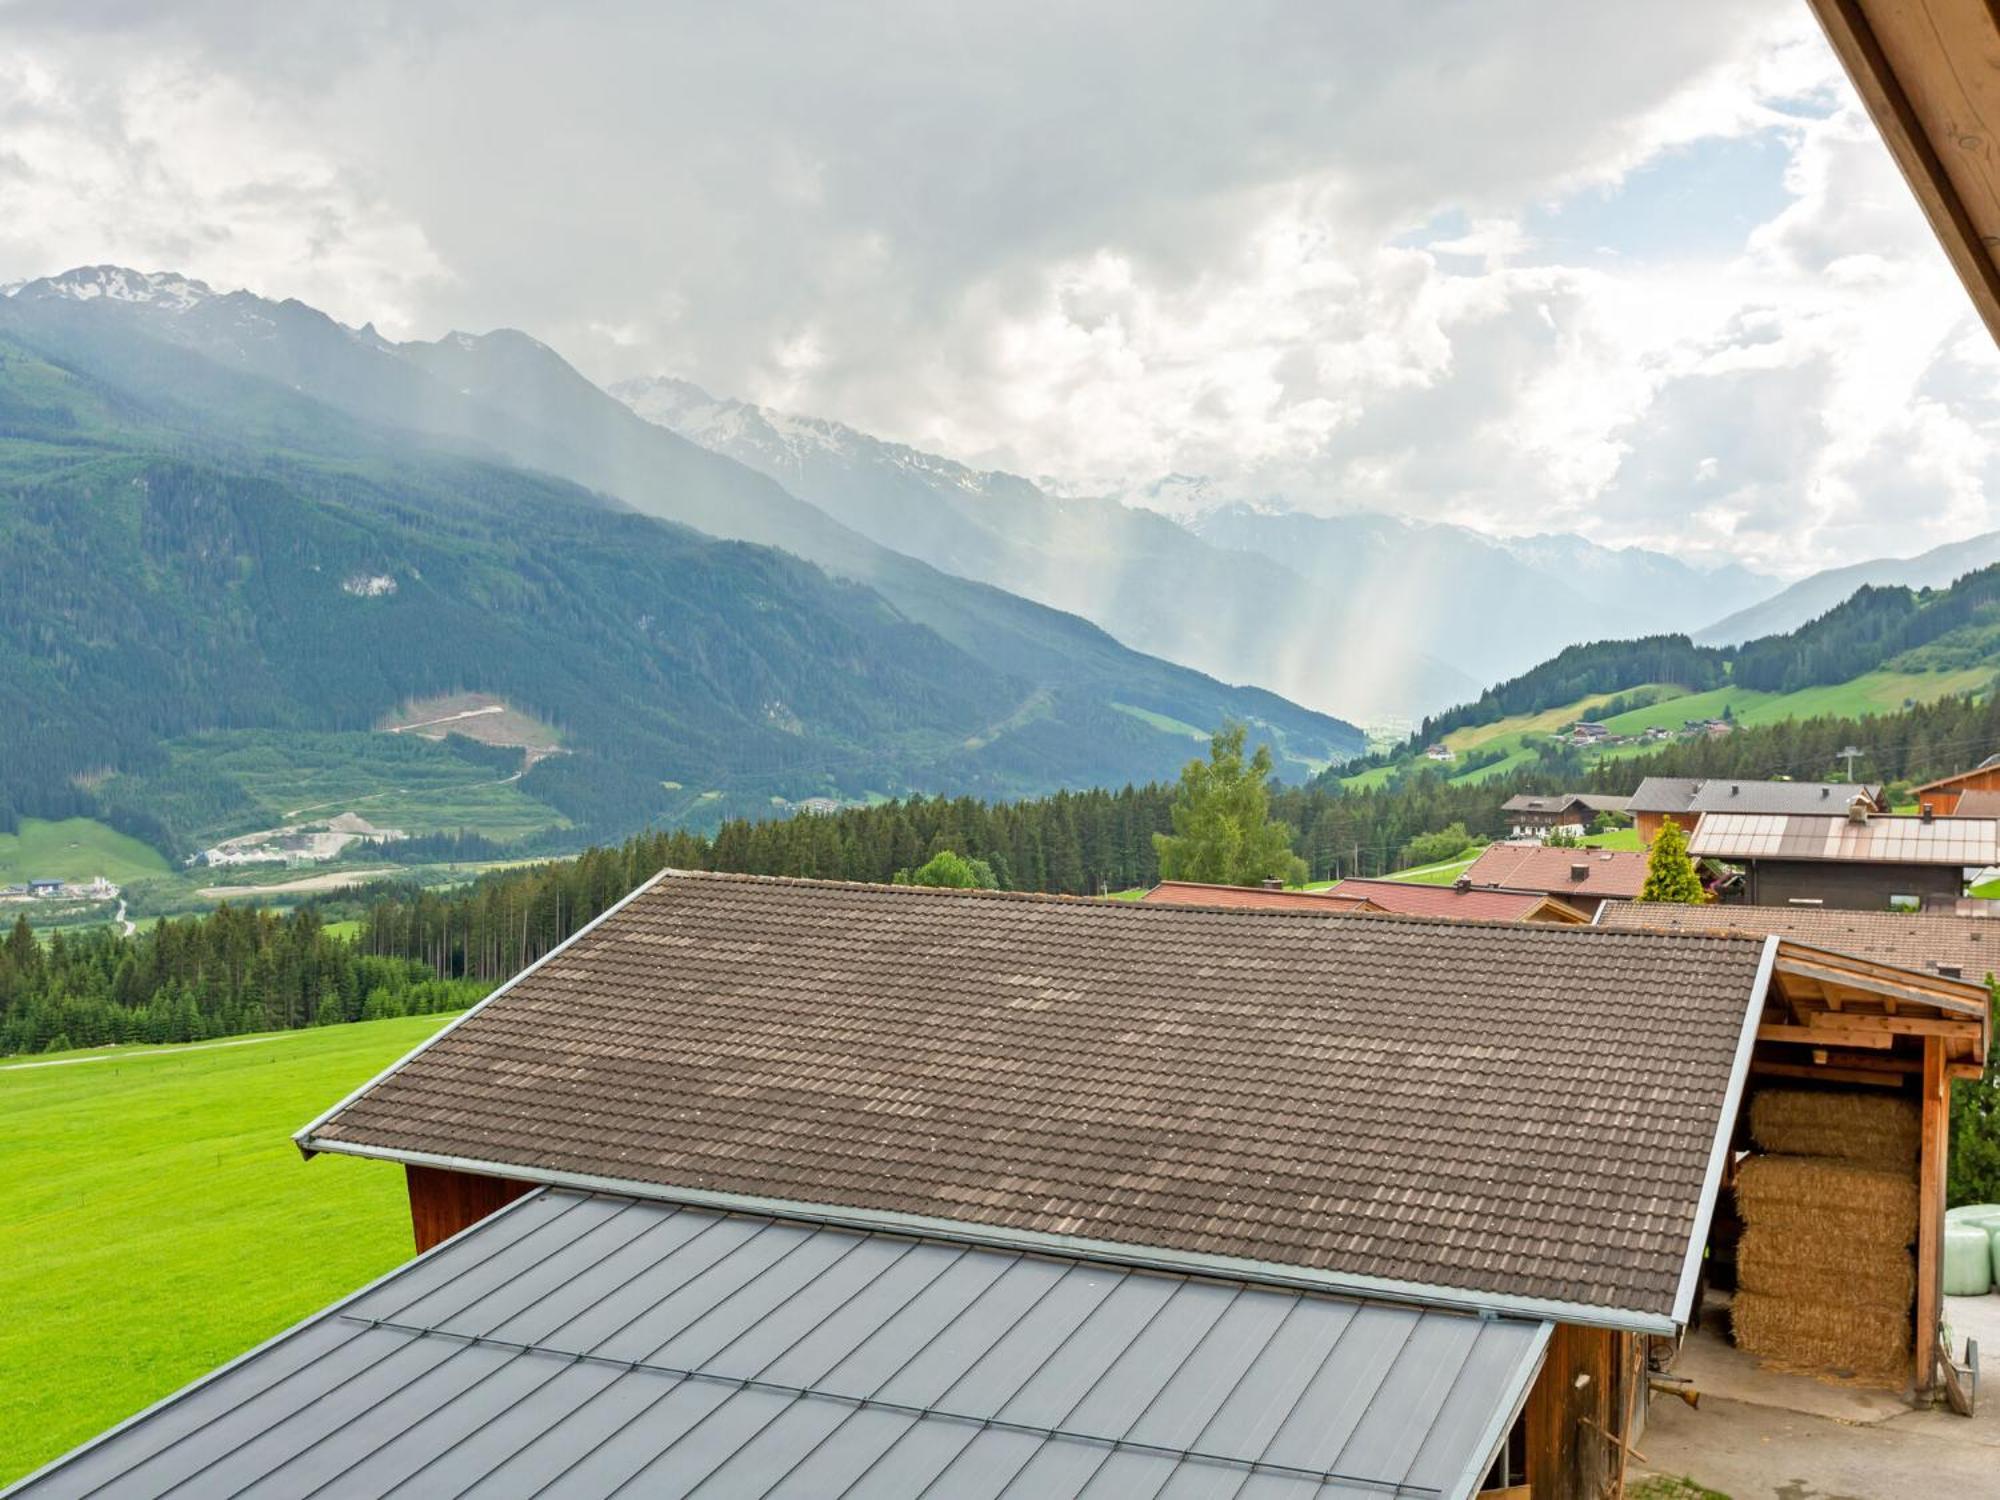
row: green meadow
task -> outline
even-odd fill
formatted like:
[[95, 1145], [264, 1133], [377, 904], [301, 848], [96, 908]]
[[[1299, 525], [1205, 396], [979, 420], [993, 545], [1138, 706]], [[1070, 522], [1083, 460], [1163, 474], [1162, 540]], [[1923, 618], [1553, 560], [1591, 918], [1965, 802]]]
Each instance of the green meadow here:
[[300, 1158], [290, 1133], [448, 1022], [434, 1015], [163, 1049], [125, 1048], [0, 1066], [0, 1305], [0, 1485], [38, 1466], [392, 1268], [413, 1252], [401, 1173], [391, 1164], [339, 1157]]
[[99, 875], [119, 884], [170, 873], [169, 863], [158, 851], [95, 820], [80, 817], [56, 821], [23, 818], [16, 833], [0, 833], [0, 885], [23, 883], [31, 879], [87, 880]]

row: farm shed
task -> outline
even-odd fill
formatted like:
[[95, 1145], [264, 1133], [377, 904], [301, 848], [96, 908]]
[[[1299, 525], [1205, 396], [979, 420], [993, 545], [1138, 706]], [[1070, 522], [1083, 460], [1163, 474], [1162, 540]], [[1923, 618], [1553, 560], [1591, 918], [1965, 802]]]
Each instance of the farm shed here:
[[1154, 905], [670, 874], [385, 1077], [300, 1133], [302, 1147], [389, 1158], [412, 1168], [414, 1218], [437, 1235], [440, 1183], [464, 1180], [562, 1186], [1154, 1270], [1553, 1323], [1539, 1375], [1497, 1461], [1544, 1496], [1589, 1495], [1618, 1468], [1621, 1433], [1644, 1399], [1639, 1340], [1685, 1317], [1764, 964], [1762, 942], [1603, 933], [1584, 928]]
[[[1829, 1250], [1846, 1246], [1850, 1289], [1847, 1322], [1865, 1322], [1865, 1308], [1904, 1301], [1883, 1288], [1900, 1282], [1897, 1254], [1906, 1244], [1913, 1251], [1909, 1370], [1916, 1389], [1928, 1389], [1935, 1377], [1949, 1138], [1949, 1084], [1981, 1076], [1989, 1045], [1990, 1004], [1985, 982], [1990, 926], [1984, 919], [1720, 906], [1686, 907], [1631, 903], [1606, 907], [1599, 924], [1614, 929], [1764, 935], [1779, 946], [1750, 1065], [1751, 1106], [1737, 1126], [1734, 1146], [1766, 1153], [1732, 1165], [1742, 1223], [1756, 1229], [1761, 1195], [1768, 1225], [1786, 1215], [1813, 1220], [1796, 1226]], [[1725, 1204], [1715, 1229], [1718, 1259], [1732, 1261], [1739, 1222]], [[1865, 1202], [1871, 1224], [1844, 1224], [1841, 1210]], [[1801, 1308], [1816, 1300], [1804, 1266], [1796, 1277]], [[1901, 1219], [1907, 1203], [1913, 1235], [1877, 1232]], [[1822, 1328], [1797, 1330], [1797, 1336], [1831, 1337]]]
[[1963, 896], [1967, 871], [2000, 862], [2000, 819], [1879, 817], [1858, 806], [1850, 814], [1774, 815], [1707, 813], [1688, 843], [1691, 855], [1741, 865], [1746, 871], [1745, 896], [1751, 904], [1773, 906], [1794, 903], [1862, 911], [1951, 904]]
[[[559, 1197], [771, 1223], [769, 1246], [831, 1230], [855, 1239], [1060, 1262], [1078, 1279], [1180, 1278], [1273, 1308], [1266, 1295], [1393, 1310], [1448, 1342], [1477, 1320], [1525, 1326], [1538, 1341], [1517, 1409], [1508, 1380], [1475, 1383], [1483, 1419], [1450, 1424], [1492, 1445], [1460, 1469], [1552, 1499], [1596, 1494], [1615, 1478], [1645, 1403], [1644, 1336], [1675, 1333], [1689, 1318], [1757, 1032], [1784, 956], [1780, 943], [1741, 937], [1180, 906], [666, 873], [380, 1077], [299, 1131], [300, 1147], [398, 1161], [409, 1171], [414, 1223], [425, 1245], [477, 1246]], [[1439, 1484], [1320, 1449], [1303, 1462], [1270, 1452], [1283, 1401], [1266, 1402], [1266, 1427], [1234, 1446], [1224, 1379], [1151, 1442], [1150, 1456], [1297, 1464], [1319, 1488], [1463, 1495], [1480, 1480]], [[1445, 1362], [1356, 1374], [1347, 1399], [1427, 1423], [1440, 1388], [1472, 1377]], [[784, 1485], [798, 1451], [752, 1443], [723, 1408], [696, 1421], [688, 1441], [742, 1466], [748, 1492]], [[407, 1438], [428, 1458], [527, 1436], [473, 1398]], [[1046, 1373], [1079, 1400], [1123, 1344], [1089, 1320], [1050, 1357]], [[509, 1354], [558, 1322], [561, 1292], [548, 1290], [481, 1346]], [[1034, 1436], [1046, 1446], [1105, 1436], [1064, 1409]], [[563, 1462], [582, 1462], [602, 1444], [558, 1423], [549, 1430]], [[615, 1399], [590, 1418], [603, 1442], [636, 1441]], [[1257, 1366], [1269, 1339], [1231, 1340], [1239, 1371]], [[244, 1398], [218, 1383], [213, 1401], [234, 1414]], [[797, 1405], [818, 1411], [809, 1379], [798, 1378]], [[1041, 1487], [1060, 1497], [1081, 1487], [1056, 1475]], [[1198, 1324], [1166, 1324], [1200, 1347]]]

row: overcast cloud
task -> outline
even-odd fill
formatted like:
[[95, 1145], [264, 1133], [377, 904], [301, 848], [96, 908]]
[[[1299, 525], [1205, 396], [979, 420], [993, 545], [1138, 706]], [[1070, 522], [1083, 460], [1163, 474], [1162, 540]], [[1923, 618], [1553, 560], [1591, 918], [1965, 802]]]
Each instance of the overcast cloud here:
[[1999, 527], [2000, 361], [1800, 0], [1332, 5], [833, 4], [430, 5], [64, 4], [0, 4], [0, 282], [108, 261], [299, 298], [397, 337], [521, 326], [601, 380], [658, 372], [1094, 493], [1183, 472], [1313, 509], [1376, 508], [1511, 531], [1562, 529], [1789, 573]]

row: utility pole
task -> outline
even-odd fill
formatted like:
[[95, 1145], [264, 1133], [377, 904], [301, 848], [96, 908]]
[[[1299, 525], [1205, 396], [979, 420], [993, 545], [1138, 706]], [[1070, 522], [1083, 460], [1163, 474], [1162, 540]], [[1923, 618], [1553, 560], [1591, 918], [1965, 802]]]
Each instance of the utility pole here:
[[1854, 761], [1865, 753], [1862, 749], [1851, 744], [1836, 753], [1839, 757], [1844, 759], [1846, 763], [1846, 780], [1851, 783], [1854, 779]]

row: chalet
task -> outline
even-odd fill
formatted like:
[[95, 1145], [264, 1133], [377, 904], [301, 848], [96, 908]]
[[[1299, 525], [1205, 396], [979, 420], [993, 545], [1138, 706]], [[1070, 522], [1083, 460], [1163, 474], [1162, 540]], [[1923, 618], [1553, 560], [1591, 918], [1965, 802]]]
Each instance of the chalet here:
[[[1991, 816], [2000, 795], [2000, 754], [1986, 757], [1974, 768], [1918, 786], [1911, 796], [1922, 807], [1927, 806], [1936, 816]], [[1968, 796], [1980, 799], [1974, 807], [1964, 806]]]
[[1625, 813], [1629, 798], [1593, 794], [1560, 793], [1543, 795], [1523, 794], [1509, 798], [1502, 806], [1513, 837], [1541, 837], [1553, 832], [1582, 835], [1600, 813]]
[[[26, 1496], [305, 1491], [335, 1473], [351, 1493], [382, 1493], [424, 1472], [497, 1493], [749, 1493], [955, 1494], [1000, 1473], [1043, 1495], [1227, 1492], [1471, 1494], [1525, 1482], [1539, 1500], [1598, 1494], [1645, 1418], [1645, 1339], [1688, 1322], [1739, 1108], [1778, 1012], [1803, 1036], [1837, 994], [1843, 1040], [1889, 1003], [1904, 1026], [1873, 1055], [1931, 1077], [1978, 1066], [1987, 1046], [1984, 991], [1764, 939], [1132, 903], [666, 872], [297, 1134], [300, 1148], [402, 1163], [421, 1258], [29, 1479]], [[1938, 1278], [1926, 1269], [1916, 1292], [1917, 1386], [1934, 1369]], [[1942, 1106], [1915, 1173], [1928, 1202], [1943, 1186]], [[1942, 1244], [1942, 1200], [1922, 1231], [1927, 1254]]]
[[1948, 908], [1964, 896], [1968, 871], [2000, 864], [2000, 819], [1873, 816], [1868, 803], [1858, 799], [1847, 814], [1705, 813], [1689, 843], [1691, 855], [1741, 866], [1745, 872], [1744, 897], [1749, 904], [1763, 906], [1802, 905], [1855, 910], [1913, 909], [1936, 906]]
[[1490, 845], [1464, 873], [1463, 880], [1469, 888], [1536, 892], [1556, 899], [1592, 918], [1604, 900], [1630, 900], [1638, 895], [1646, 876], [1646, 855], [1637, 851], [1550, 847], [1536, 844], [1503, 844]]
[[31, 879], [26, 883], [29, 894], [40, 897], [49, 897], [58, 896], [63, 893], [65, 882], [61, 879]]
[[1857, 796], [1865, 799], [1871, 811], [1889, 812], [1881, 784], [1801, 781], [1651, 777], [1643, 779], [1627, 803], [1643, 842], [1650, 844], [1665, 817], [1671, 816], [1683, 830], [1691, 833], [1702, 817], [1711, 812], [1775, 815], [1827, 813], [1844, 814]]
[[1445, 886], [1381, 879], [1344, 879], [1328, 893], [1364, 901], [1368, 910], [1396, 915], [1483, 921], [1581, 923], [1589, 921], [1588, 915], [1542, 892], [1474, 888], [1464, 878]]
[[1568, 736], [1571, 743], [1577, 745], [1586, 745], [1610, 742], [1616, 737], [1611, 729], [1603, 723], [1590, 721], [1579, 721], [1571, 727]]
[[1440, 742], [1427, 746], [1423, 753], [1426, 758], [1433, 761], [1449, 763], [1455, 759], [1454, 751]]

